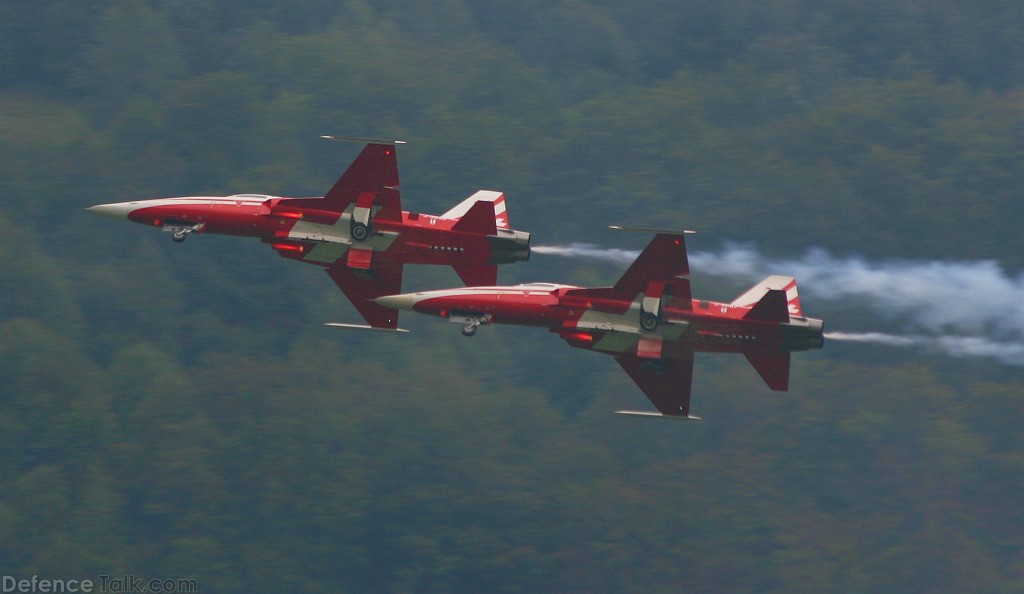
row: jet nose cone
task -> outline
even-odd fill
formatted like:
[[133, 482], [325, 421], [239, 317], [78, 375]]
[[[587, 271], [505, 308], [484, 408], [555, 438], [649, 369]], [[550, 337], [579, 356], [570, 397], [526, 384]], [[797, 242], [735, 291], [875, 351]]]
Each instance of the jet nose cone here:
[[120, 220], [127, 219], [129, 213], [138, 208], [138, 203], [128, 202], [122, 203], [114, 203], [97, 205], [89, 207], [86, 210], [106, 217]]
[[399, 294], [379, 297], [373, 300], [378, 304], [382, 306], [392, 308], [404, 310], [412, 310], [414, 305], [419, 299], [413, 294]]

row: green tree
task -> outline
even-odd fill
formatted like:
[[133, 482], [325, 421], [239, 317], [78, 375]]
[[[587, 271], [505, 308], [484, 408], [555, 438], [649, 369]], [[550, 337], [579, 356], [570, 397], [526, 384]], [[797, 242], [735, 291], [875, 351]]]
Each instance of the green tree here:
[[166, 18], [142, 0], [124, 0], [113, 4], [100, 14], [92, 33], [92, 40], [82, 54], [83, 66], [74, 76], [74, 84], [85, 92], [89, 99], [92, 114], [103, 122], [113, 117], [128, 98], [143, 98], [152, 99], [164, 96], [172, 90], [176, 81], [185, 73], [180, 47]]

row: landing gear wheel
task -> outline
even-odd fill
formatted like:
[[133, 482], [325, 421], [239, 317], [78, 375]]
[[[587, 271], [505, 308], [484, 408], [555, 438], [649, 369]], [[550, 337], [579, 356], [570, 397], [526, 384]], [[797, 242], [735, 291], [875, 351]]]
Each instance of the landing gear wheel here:
[[178, 243], [184, 242], [187, 237], [188, 232], [184, 230], [180, 230], [172, 233], [172, 240]]
[[364, 241], [368, 238], [369, 234], [369, 230], [367, 226], [362, 223], [356, 222], [352, 224], [350, 233], [352, 238], [357, 241]]
[[659, 326], [659, 319], [655, 314], [648, 312], [642, 312], [640, 318], [640, 325], [643, 330], [648, 331], [653, 331]]
[[470, 324], [463, 327], [461, 331], [464, 336], [470, 337], [476, 334], [477, 328], [477, 324]]

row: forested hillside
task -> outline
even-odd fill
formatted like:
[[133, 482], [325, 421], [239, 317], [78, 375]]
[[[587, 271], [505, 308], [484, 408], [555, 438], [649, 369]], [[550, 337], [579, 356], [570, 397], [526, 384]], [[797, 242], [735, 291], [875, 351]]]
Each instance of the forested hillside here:
[[[772, 259], [798, 258], [811, 247], [874, 261], [995, 261], [1014, 287], [1024, 286], [1024, 4], [999, 1], [916, 0], [911, 2], [638, 0], [470, 1], [247, 0], [7, 1], [0, 3], [0, 575], [95, 580], [100, 574], [196, 579], [204, 592], [1024, 592], [1024, 363], [837, 342], [795, 358], [791, 391], [771, 393], [742, 357], [698, 356], [692, 407], [700, 423], [645, 422], [609, 414], [649, 403], [610, 358], [573, 350], [543, 332], [507, 327], [483, 328], [471, 341], [443, 323], [404, 316], [409, 335], [345, 334], [321, 324], [359, 318], [323, 271], [282, 259], [254, 240], [199, 235], [180, 245], [152, 229], [100, 219], [82, 208], [132, 198], [253, 192], [292, 196], [322, 196], [360, 147], [319, 140], [321, 133], [404, 139], [399, 155], [405, 209], [438, 214], [482, 187], [506, 192], [513, 226], [533, 233], [534, 245], [581, 242], [638, 250], [647, 238], [608, 232], [608, 224], [698, 229], [689, 249], [714, 252], [726, 241], [746, 241]], [[607, 262], [539, 256], [502, 269], [501, 280], [611, 284], [623, 268]], [[807, 293], [803, 307], [832, 329], [897, 332], [906, 321], [857, 300], [817, 301]], [[693, 274], [694, 295], [728, 300], [746, 281]], [[458, 284], [452, 271], [411, 269], [407, 291]], [[1022, 343], [1020, 299], [1008, 310], [1000, 341]], [[942, 280], [920, 291], [942, 294]]]

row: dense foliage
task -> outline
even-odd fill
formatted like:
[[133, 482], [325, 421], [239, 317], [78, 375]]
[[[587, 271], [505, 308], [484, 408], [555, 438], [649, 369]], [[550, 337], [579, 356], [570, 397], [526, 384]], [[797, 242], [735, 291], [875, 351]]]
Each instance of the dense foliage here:
[[[470, 344], [442, 324], [407, 319], [411, 336], [346, 335], [319, 325], [357, 316], [321, 271], [282, 260], [256, 241], [200, 236], [178, 246], [152, 230], [88, 216], [82, 207], [135, 197], [260, 192], [293, 196], [320, 195], [359, 148], [319, 141], [322, 132], [407, 139], [399, 155], [406, 208], [439, 213], [481, 186], [507, 192], [513, 224], [544, 243], [588, 240], [636, 248], [645, 238], [605, 234], [609, 222], [702, 230], [693, 243], [708, 250], [724, 239], [747, 239], [780, 256], [814, 245], [874, 258], [995, 259], [1014, 272], [1024, 267], [1024, 4], [1000, 1], [869, 2], [596, 0], [443, 2], [122, 0], [0, 2], [0, 574], [82, 579], [104, 574], [197, 579], [205, 592], [287, 591], [1024, 592], [1024, 384], [1019, 367], [838, 346], [797, 358], [791, 392], [771, 394], [741, 358], [700, 357], [694, 391], [699, 424], [638, 422], [608, 412], [647, 403], [610, 359], [568, 349], [553, 337], [510, 327], [481, 332]], [[614, 281], [615, 267], [537, 258], [502, 271], [504, 280]], [[406, 288], [455, 284], [452, 271], [408, 273]], [[847, 311], [806, 303], [809, 312], [841, 324]], [[695, 293], [727, 290], [695, 277]]]

